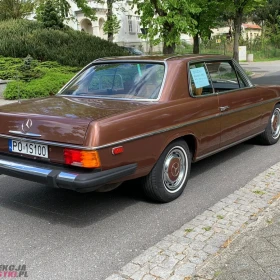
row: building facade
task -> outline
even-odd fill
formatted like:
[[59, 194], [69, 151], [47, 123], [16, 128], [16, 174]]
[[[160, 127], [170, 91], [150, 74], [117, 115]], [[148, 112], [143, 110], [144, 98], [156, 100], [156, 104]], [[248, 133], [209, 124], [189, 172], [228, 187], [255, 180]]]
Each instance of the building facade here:
[[[115, 14], [120, 22], [120, 28], [118, 33], [114, 35], [114, 42], [121, 46], [135, 47], [147, 53], [150, 52], [161, 51], [162, 47], [161, 45], [155, 47], [151, 47], [148, 42], [148, 41], [139, 37], [142, 33], [141, 32], [140, 16], [136, 12], [136, 8], [132, 9], [130, 4], [128, 0], [124, 0], [113, 3], [113, 14]], [[64, 23], [76, 30], [90, 34], [101, 38], [106, 40], [108, 35], [103, 33], [103, 26], [107, 18], [107, 11], [108, 11], [106, 3], [98, 3], [92, 0], [88, 0], [88, 6], [96, 10], [96, 14], [97, 20], [93, 21], [86, 17], [73, 1], [69, 0], [68, 2], [70, 5], [70, 11], [69, 18]], [[34, 19], [34, 13], [27, 18]]]

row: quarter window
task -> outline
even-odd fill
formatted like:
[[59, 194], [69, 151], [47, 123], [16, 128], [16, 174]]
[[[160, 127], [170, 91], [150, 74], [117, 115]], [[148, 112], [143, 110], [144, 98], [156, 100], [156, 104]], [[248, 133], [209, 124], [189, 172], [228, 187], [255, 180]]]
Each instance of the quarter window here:
[[219, 62], [206, 62], [206, 66], [210, 75], [215, 92], [222, 92], [231, 90], [235, 90], [245, 86], [240, 76], [238, 79], [235, 69], [232, 65], [232, 64], [226, 61], [220, 62], [222, 61], [217, 61]]

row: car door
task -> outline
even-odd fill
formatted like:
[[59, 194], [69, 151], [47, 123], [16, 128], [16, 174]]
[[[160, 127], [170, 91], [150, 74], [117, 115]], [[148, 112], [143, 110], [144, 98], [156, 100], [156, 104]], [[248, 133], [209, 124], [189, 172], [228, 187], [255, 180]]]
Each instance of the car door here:
[[193, 118], [196, 119], [195, 128], [196, 133], [198, 142], [197, 153], [197, 158], [201, 158], [211, 153], [216, 150], [220, 148], [220, 131], [219, 108], [218, 98], [214, 91], [211, 83], [210, 78], [205, 65], [205, 61], [199, 61], [195, 62], [189, 62], [189, 88], [190, 94], [193, 99], [192, 102], [193, 112]]
[[239, 141], [255, 134], [259, 131], [261, 123], [262, 113], [260, 105], [261, 97], [256, 88], [254, 88], [244, 72], [240, 69], [230, 60], [226, 61], [219, 61], [206, 63], [212, 82], [214, 90], [217, 94], [218, 98], [220, 114], [221, 132], [221, 147], [227, 146], [231, 144]]

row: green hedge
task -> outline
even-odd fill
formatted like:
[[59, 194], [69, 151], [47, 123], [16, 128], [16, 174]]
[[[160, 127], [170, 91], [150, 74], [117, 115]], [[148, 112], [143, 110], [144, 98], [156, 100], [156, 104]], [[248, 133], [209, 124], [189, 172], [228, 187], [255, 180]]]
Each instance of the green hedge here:
[[56, 71], [48, 71], [42, 78], [38, 79], [31, 80], [30, 82], [26, 82], [19, 80], [12, 81], [7, 84], [7, 88], [4, 92], [4, 98], [12, 100], [17, 99], [19, 95], [21, 99], [41, 97], [45, 97], [56, 94], [61, 87], [73, 77], [73, 74], [65, 73], [60, 73]]
[[80, 67], [62, 66], [59, 63], [50, 61], [42, 62], [30, 59], [30, 65], [25, 64], [26, 59], [8, 58], [0, 57], [0, 79], [11, 80], [8, 84], [4, 92], [4, 98], [13, 100], [18, 98], [18, 93], [20, 93], [20, 98], [24, 99], [27, 98], [31, 98], [47, 96], [57, 93], [60, 88], [74, 76], [80, 69]]
[[87, 34], [84, 32], [76, 31], [68, 27], [61, 30], [46, 29], [38, 22], [26, 20], [11, 20], [7, 21], [0, 21], [0, 55], [6, 57], [23, 58], [29, 55], [40, 61], [56, 61], [63, 65], [78, 66], [84, 66], [94, 60], [103, 57], [127, 55], [127, 52], [117, 45], [109, 42], [98, 37]]

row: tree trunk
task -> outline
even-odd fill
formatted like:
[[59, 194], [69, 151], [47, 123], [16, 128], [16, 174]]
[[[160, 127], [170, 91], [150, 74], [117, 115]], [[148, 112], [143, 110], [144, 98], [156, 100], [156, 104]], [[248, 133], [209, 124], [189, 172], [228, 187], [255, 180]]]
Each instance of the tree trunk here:
[[193, 53], [195, 54], [199, 54], [199, 36], [197, 33], [193, 38]]
[[164, 42], [163, 49], [163, 54], [174, 54], [175, 50], [175, 43], [170, 43], [172, 44], [167, 45], [167, 41], [169, 37], [173, 30], [174, 26], [175, 25], [166, 21], [163, 25], [164, 26], [163, 39], [163, 44]]
[[175, 50], [175, 43], [172, 44], [167, 46], [166, 42], [164, 42], [163, 49], [163, 54], [174, 54]]
[[238, 10], [237, 10], [235, 15], [234, 22], [234, 42], [233, 53], [233, 57], [238, 63], [239, 61], [239, 40], [241, 32], [242, 19], [243, 15], [242, 11]]
[[[107, 20], [108, 22], [112, 22], [112, 17], [113, 13], [112, 8], [113, 10], [113, 0], [107, 0], [107, 5], [108, 9], [107, 16]], [[113, 42], [113, 30], [108, 30], [108, 40], [109, 42]], [[111, 26], [112, 26], [112, 24], [108, 25]]]

